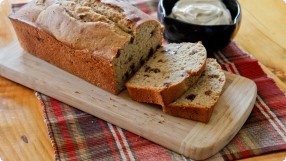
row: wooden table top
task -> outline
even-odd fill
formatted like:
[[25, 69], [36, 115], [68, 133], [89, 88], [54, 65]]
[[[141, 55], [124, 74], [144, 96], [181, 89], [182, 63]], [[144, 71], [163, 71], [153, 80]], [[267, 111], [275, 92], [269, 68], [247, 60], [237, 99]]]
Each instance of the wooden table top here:
[[[4, 78], [0, 77], [0, 151], [0, 160], [21, 160], [25, 161], [36, 160], [54, 160], [54, 154], [42, 114], [42, 109], [34, 93], [34, 91]], [[273, 78], [281, 90], [286, 92], [286, 42], [285, 38], [286, 32], [286, 3], [282, 0], [239, 0], [242, 8], [242, 21], [240, 29], [235, 38], [236, 43], [247, 52], [260, 61], [263, 68], [266, 73]], [[9, 24], [3, 29], [3, 22], [0, 23], [0, 55], [2, 50], [7, 44], [15, 39], [15, 35], [11, 34], [11, 25]], [[277, 160], [282, 161], [286, 156], [286, 152], [279, 152], [246, 159], [243, 160], [272, 161]], [[3, 19], [0, 14], [0, 21]], [[0, 7], [0, 13], [2, 11]]]

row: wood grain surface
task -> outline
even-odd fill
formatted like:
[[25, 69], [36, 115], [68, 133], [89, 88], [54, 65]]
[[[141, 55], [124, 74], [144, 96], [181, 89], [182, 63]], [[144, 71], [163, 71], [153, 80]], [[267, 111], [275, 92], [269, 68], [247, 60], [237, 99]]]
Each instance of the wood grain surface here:
[[[117, 96], [103, 90], [44, 61], [34, 56], [23, 51], [18, 43], [14, 42], [7, 47], [5, 53], [0, 54], [0, 75], [52, 97], [109, 122], [141, 136], [193, 159], [205, 159], [216, 153], [220, 150], [233, 138], [243, 125], [252, 110], [256, 97], [257, 91], [255, 83], [251, 80], [234, 74], [225, 73], [227, 79], [225, 87], [221, 96], [215, 107], [210, 121], [206, 124], [195, 121], [173, 117], [163, 113], [160, 107], [154, 105], [139, 103], [131, 100], [126, 91]], [[23, 135], [24, 142], [27, 142], [27, 138]], [[176, 133], [171, 132], [176, 130]]]
[[54, 156], [53, 155], [53, 150], [50, 141], [48, 137], [47, 129], [43, 121], [42, 110], [33, 90], [31, 90], [23, 86], [0, 77], [0, 145], [0, 160], [7, 161], [16, 161], [48, 160], [52, 160]]
[[[0, 160], [6, 161], [23, 160], [21, 161], [40, 160], [54, 160], [54, 156], [50, 141], [48, 137], [46, 127], [43, 121], [41, 109], [33, 90], [13, 82], [0, 76]], [[265, 72], [273, 78], [282, 91], [286, 91], [286, 77], [285, 73], [286, 51], [285, 47], [286, 43], [285, 39], [286, 11], [286, 5], [283, 0], [239, 0], [242, 8], [242, 21], [240, 29], [235, 39], [240, 47], [260, 61]], [[286, 158], [286, 152], [276, 152], [246, 159], [243, 161], [281, 161]], [[9, 24], [5, 29], [0, 31], [0, 55], [5, 51], [4, 46], [11, 42], [10, 38], [5, 39], [2, 35], [7, 34], [14, 34], [11, 29]], [[28, 0], [10, 0], [11, 3], [16, 2], [20, 3]]]
[[267, 67], [269, 71], [267, 72], [273, 72], [281, 81], [277, 84], [286, 92], [286, 52], [286, 12], [286, 5], [285, 1], [281, 0], [238, 0], [241, 4], [242, 8], [242, 21], [240, 29], [234, 40], [239, 44], [240, 47], [260, 61], [263, 65]]

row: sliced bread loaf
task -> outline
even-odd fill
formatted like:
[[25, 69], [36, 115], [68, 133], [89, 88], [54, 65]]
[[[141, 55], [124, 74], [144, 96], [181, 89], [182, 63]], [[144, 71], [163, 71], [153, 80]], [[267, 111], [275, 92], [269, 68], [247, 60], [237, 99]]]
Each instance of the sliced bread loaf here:
[[213, 109], [219, 98], [226, 80], [225, 76], [219, 64], [213, 59], [208, 58], [207, 61], [205, 70], [202, 74], [197, 83], [190, 88], [180, 97], [176, 101], [169, 104], [163, 108], [164, 112], [171, 115], [199, 121], [206, 123], [208, 122], [211, 116]]
[[112, 93], [117, 94], [125, 88], [125, 83], [141, 66], [154, 52], [157, 48], [161, 47], [163, 27], [159, 22], [141, 11], [127, 2], [118, 0], [57, 0], [33, 0], [16, 12], [10, 15], [9, 17], [17, 34], [20, 43], [24, 50], [62, 69], [104, 89]]
[[204, 47], [200, 42], [196, 43], [185, 43], [175, 44], [175, 43], [164, 45], [159, 49], [156, 52], [139, 70], [126, 84], [127, 89], [130, 97], [136, 101], [141, 102], [151, 103], [158, 104], [164, 106], [174, 101], [184, 93], [190, 86], [196, 82], [200, 75], [204, 71], [207, 53]]

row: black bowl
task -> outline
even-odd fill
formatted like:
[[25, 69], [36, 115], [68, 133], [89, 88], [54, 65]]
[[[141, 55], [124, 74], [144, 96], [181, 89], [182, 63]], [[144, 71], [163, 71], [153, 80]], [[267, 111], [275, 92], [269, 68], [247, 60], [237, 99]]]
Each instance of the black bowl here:
[[209, 53], [224, 48], [233, 38], [237, 32], [240, 26], [241, 18], [241, 11], [239, 2], [236, 0], [221, 0], [226, 6], [229, 10], [232, 16], [233, 24], [227, 25], [200, 25], [188, 23], [174, 18], [169, 17], [173, 7], [178, 0], [160, 0], [158, 7], [158, 18], [161, 23], [165, 26], [164, 35], [165, 39], [169, 42], [174, 42], [178, 43], [181, 42], [196, 42], [201, 41], [206, 48]]

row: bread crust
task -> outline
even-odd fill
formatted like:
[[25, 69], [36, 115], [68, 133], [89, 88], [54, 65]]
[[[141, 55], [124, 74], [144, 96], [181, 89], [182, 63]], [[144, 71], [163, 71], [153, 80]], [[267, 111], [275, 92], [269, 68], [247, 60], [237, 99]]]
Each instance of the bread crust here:
[[57, 40], [52, 36], [39, 28], [30, 25], [24, 22], [11, 18], [11, 22], [13, 23], [16, 32], [20, 43], [24, 50], [58, 67], [75, 75], [112, 93], [118, 93], [114, 86], [115, 82], [114, 71], [110, 62], [104, 59], [93, 54], [89, 51], [85, 50], [75, 50]]
[[206, 108], [207, 107], [201, 108], [203, 107], [197, 106], [188, 107], [181, 105], [183, 106], [177, 105], [170, 105], [170, 104], [163, 108], [163, 110], [164, 112], [173, 116], [184, 118], [192, 120], [199, 121], [204, 123], [208, 123], [211, 117], [214, 107], [214, 105]]
[[48, 33], [52, 35], [58, 40], [64, 43], [72, 48], [79, 50], [88, 50], [93, 52], [93, 54], [104, 58], [111, 61], [116, 58], [117, 52], [120, 49], [124, 46], [124, 44], [129, 42], [132, 36], [120, 30], [120, 29], [115, 27], [113, 28], [108, 24], [100, 21], [96, 22], [85, 22], [79, 21], [73, 18], [65, 12], [64, 8], [60, 8], [58, 4], [52, 4], [47, 8], [40, 13], [35, 23]]

